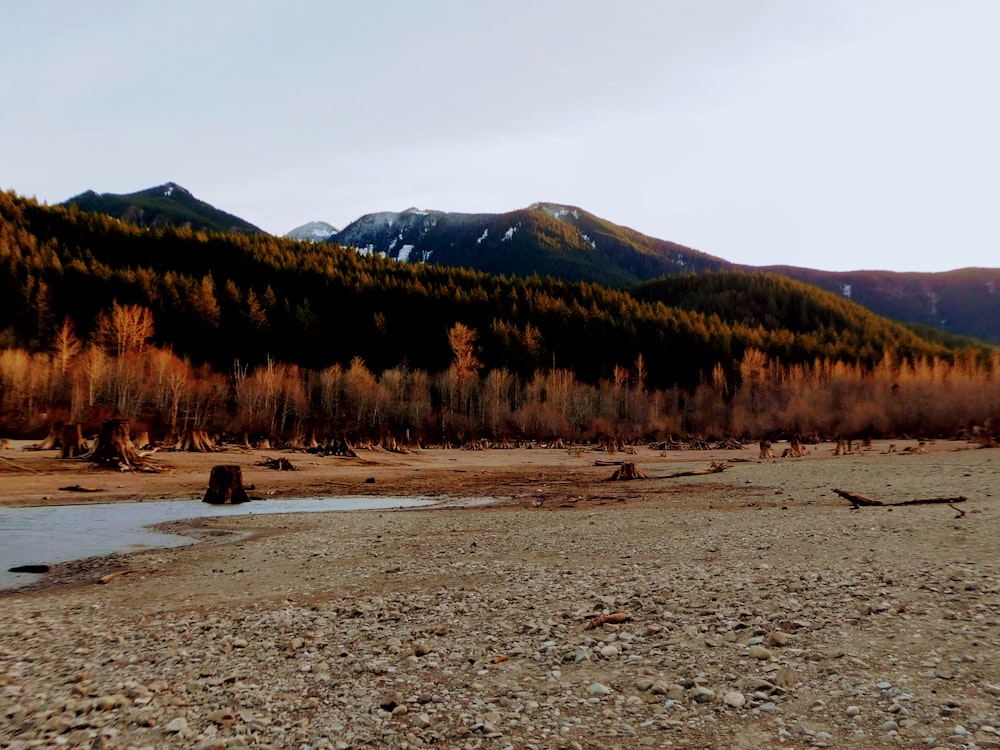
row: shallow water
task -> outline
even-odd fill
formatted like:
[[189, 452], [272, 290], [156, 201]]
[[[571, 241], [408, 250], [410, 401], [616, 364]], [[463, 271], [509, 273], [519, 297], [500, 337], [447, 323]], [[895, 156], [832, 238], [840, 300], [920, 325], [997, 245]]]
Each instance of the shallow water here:
[[234, 505], [213, 505], [194, 500], [10, 508], [0, 506], [0, 589], [25, 585], [38, 579], [39, 575], [8, 572], [11, 567], [35, 564], [48, 564], [141, 549], [183, 546], [195, 542], [191, 537], [160, 533], [144, 527], [165, 522], [217, 516], [383, 509], [429, 505], [431, 500], [410, 498], [339, 497], [329, 498], [263, 500]]

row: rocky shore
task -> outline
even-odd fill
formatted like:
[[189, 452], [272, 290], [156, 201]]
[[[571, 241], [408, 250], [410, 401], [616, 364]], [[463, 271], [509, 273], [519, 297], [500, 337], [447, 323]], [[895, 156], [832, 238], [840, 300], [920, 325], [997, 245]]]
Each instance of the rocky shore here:
[[[423, 463], [415, 484], [443, 487], [452, 507], [423, 510], [242, 517], [198, 522], [216, 543], [116, 557], [31, 590], [0, 594], [0, 747], [215, 748], [607, 748], [919, 747], [1000, 748], [1000, 504], [994, 494], [997, 454], [954, 445], [923, 455], [861, 454], [834, 459], [817, 450], [803, 460], [741, 463], [718, 475], [608, 483], [609, 470], [563, 451], [515, 459], [466, 454], [438, 469]], [[828, 488], [844, 486], [891, 501], [938, 494], [967, 495], [964, 518], [946, 505], [852, 510]], [[504, 500], [493, 507], [463, 507], [460, 497], [490, 488]], [[638, 455], [646, 474], [663, 475], [680, 458]], [[408, 482], [406, 469], [393, 463], [384, 484], [398, 491]], [[128, 572], [101, 585], [94, 580], [115, 570]]]

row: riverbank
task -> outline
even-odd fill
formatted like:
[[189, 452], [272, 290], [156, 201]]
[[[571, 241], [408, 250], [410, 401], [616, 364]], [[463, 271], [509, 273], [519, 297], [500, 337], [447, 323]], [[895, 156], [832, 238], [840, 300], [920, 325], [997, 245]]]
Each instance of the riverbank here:
[[[1000, 559], [996, 544], [1000, 505], [994, 495], [1000, 453], [947, 442], [914, 454], [888, 453], [888, 446], [835, 458], [830, 445], [812, 448], [805, 458], [756, 462], [756, 450], [603, 456], [589, 451], [427, 451], [412, 455], [378, 454], [353, 463], [287, 454], [302, 472], [268, 472], [251, 466], [262, 454], [163, 454], [174, 475], [35, 474], [0, 474], [0, 489], [13, 505], [60, 501], [58, 486], [103, 481], [113, 499], [136, 499], [155, 485], [155, 497], [196, 497], [205, 490], [211, 463], [244, 463], [244, 480], [279, 497], [317, 490], [449, 497], [450, 509], [203, 519], [198, 527], [221, 543], [146, 552], [111, 561], [124, 574], [101, 586], [92, 582], [101, 569], [59, 586], [1, 596], [0, 665], [8, 707], [0, 717], [0, 746], [99, 745], [114, 747], [533, 747], [1000, 747]], [[852, 510], [831, 488], [843, 488], [890, 502], [943, 495], [966, 495], [963, 517], [947, 505]], [[632, 459], [653, 480], [607, 482], [614, 467], [593, 465], [596, 460]], [[713, 459], [731, 462], [722, 473], [666, 479], [664, 475], [706, 468]], [[470, 507], [481, 497], [499, 498], [497, 505]]]

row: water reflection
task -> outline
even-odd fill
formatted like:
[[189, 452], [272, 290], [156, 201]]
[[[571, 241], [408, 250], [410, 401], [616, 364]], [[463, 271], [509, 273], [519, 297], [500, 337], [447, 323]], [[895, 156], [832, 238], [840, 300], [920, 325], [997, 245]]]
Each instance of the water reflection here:
[[210, 505], [194, 500], [16, 508], [0, 507], [0, 588], [16, 587], [37, 580], [37, 575], [8, 572], [12, 567], [53, 563], [146, 548], [182, 546], [194, 542], [192, 538], [153, 531], [145, 527], [164, 522], [217, 516], [383, 509], [428, 505], [435, 501], [414, 498], [340, 497], [254, 501], [238, 505]]

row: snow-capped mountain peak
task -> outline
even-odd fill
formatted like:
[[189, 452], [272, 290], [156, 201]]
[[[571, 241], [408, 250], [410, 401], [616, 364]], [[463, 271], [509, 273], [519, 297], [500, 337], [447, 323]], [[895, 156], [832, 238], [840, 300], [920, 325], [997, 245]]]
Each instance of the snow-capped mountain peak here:
[[338, 230], [332, 225], [323, 221], [312, 221], [298, 227], [286, 233], [285, 237], [298, 240], [313, 242], [321, 242], [326, 241], [337, 234]]

